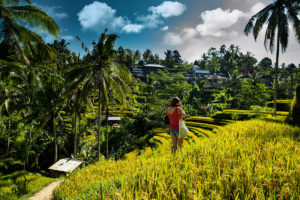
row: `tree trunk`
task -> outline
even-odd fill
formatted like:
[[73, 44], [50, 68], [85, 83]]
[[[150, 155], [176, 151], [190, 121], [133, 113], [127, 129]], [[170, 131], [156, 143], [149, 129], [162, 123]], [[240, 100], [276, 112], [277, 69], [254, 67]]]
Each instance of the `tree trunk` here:
[[32, 134], [30, 129], [28, 133], [29, 139], [29, 146], [26, 153], [25, 165], [24, 169], [25, 168], [26, 171], [26, 166], [30, 165], [29, 164], [29, 155], [31, 150], [32, 140]]
[[11, 122], [12, 121], [8, 120], [8, 131], [7, 140], [7, 144], [6, 155], [8, 155], [10, 151], [10, 138], [11, 126]]
[[108, 118], [109, 112], [108, 108], [108, 104], [107, 102], [106, 111], [106, 156], [108, 159]]
[[98, 141], [97, 152], [98, 162], [100, 159], [101, 152], [100, 154], [101, 147], [101, 143], [100, 145], [101, 139], [101, 106], [100, 102], [101, 104], [101, 98], [100, 100], [101, 94], [101, 89], [99, 86], [98, 93], [98, 139], [97, 137]]
[[81, 125], [80, 127], [81, 123], [80, 124], [81, 120], [81, 114], [79, 110], [78, 115], [78, 129], [77, 130], [78, 134], [77, 132], [78, 137], [77, 141], [78, 147], [77, 148], [80, 153], [81, 149], [81, 145], [80, 147], [81, 139], [81, 134], [80, 129], [81, 131]]
[[276, 104], [277, 98], [278, 93], [277, 95], [278, 87], [278, 72], [279, 56], [280, 45], [279, 34], [279, 30], [278, 28], [277, 37], [277, 45], [276, 56], [275, 71], [275, 75], [274, 92], [274, 100], [273, 105], [274, 111], [273, 115], [276, 116], [276, 106], [277, 108]]
[[53, 112], [51, 119], [52, 117], [51, 122], [51, 128], [53, 133], [54, 139], [54, 162], [58, 161], [57, 160], [58, 155], [57, 144], [57, 137], [56, 132], [55, 121], [55, 117]]
[[76, 158], [77, 146], [77, 111], [75, 108], [74, 119], [74, 137], [73, 146], [74, 148], [73, 151], [74, 149], [73, 154], [74, 158]]

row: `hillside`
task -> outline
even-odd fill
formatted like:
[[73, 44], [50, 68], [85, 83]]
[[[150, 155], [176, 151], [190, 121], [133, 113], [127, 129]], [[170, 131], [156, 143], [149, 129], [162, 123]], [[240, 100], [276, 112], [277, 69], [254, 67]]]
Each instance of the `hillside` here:
[[255, 120], [235, 122], [223, 120], [215, 120], [210, 118], [192, 117], [187, 123], [191, 131], [184, 143], [184, 152], [174, 157], [170, 154], [171, 141], [165, 129], [156, 129], [154, 136], [150, 138], [149, 142], [155, 143], [156, 148], [146, 147], [140, 150], [136, 150], [128, 154], [125, 160], [117, 161], [102, 161], [78, 171], [67, 178], [63, 184], [55, 191], [55, 199], [209, 199], [251, 199], [255, 198], [262, 199], [297, 199], [300, 194], [300, 174], [299, 170], [300, 156], [299, 137], [300, 129], [280, 123], [270, 122], [266, 120]]

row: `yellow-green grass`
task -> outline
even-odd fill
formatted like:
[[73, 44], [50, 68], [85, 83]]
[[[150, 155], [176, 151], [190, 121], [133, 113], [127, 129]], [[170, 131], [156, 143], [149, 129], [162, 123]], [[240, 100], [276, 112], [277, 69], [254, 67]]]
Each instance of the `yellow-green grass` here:
[[192, 116], [185, 120], [187, 121], [196, 122], [205, 123], [219, 125], [225, 125], [232, 122], [236, 122], [234, 120], [218, 119], [216, 119], [208, 117], [202, 117]]
[[273, 116], [269, 114], [269, 115], [262, 116], [261, 119], [267, 121], [275, 122], [280, 123], [284, 123], [287, 117], [287, 116], [278, 115], [274, 116]]
[[[54, 181], [55, 179], [43, 176], [41, 174], [35, 173], [30, 173], [23, 171], [17, 171], [15, 172], [4, 176], [0, 176], [0, 199], [3, 200], [25, 199], [26, 199], [43, 188], [45, 186]], [[26, 177], [26, 182], [25, 180]]]
[[79, 171], [66, 180], [55, 193], [56, 199], [299, 199], [300, 191], [300, 154], [299, 137], [300, 129], [283, 124], [258, 120], [252, 120], [229, 124], [223, 128], [219, 128], [215, 137], [199, 141], [195, 145], [187, 146], [182, 156], [172, 158], [169, 153], [161, 154], [161, 156], [138, 159], [134, 161], [103, 161]]
[[189, 126], [192, 127], [198, 127], [209, 130], [212, 130], [220, 128], [221, 126], [216, 125], [212, 124], [210, 124], [198, 122], [185, 121], [185, 123], [189, 128]]
[[[250, 113], [263, 114], [272, 114], [272, 111], [262, 111], [246, 110], [241, 110], [225, 109], [227, 110], [223, 110], [223, 112], [228, 113], [235, 113], [246, 114]], [[277, 115], [286, 116], [288, 115], [288, 112], [281, 111], [277, 111], [276, 113]]]
[[211, 131], [201, 128], [197, 127], [187, 126], [189, 130], [193, 132], [193, 133], [199, 137], [204, 137], [206, 138], [211, 137], [215, 135], [216, 134]]

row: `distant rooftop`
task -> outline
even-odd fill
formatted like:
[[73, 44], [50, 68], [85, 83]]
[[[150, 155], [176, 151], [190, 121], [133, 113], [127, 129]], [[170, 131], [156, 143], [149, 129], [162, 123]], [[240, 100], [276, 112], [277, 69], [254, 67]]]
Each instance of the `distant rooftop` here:
[[143, 72], [143, 70], [139, 68], [134, 68], [133, 67], [132, 72]]
[[195, 70], [195, 73], [199, 73], [208, 74], [210, 73], [209, 70]]
[[61, 159], [55, 163], [50, 167], [48, 169], [56, 171], [64, 172], [68, 173], [66, 172], [71, 172], [73, 171], [83, 163], [85, 162], [83, 161], [70, 158], [63, 158], [65, 159]]
[[166, 67], [158, 64], [148, 64], [144, 66], [147, 67], [155, 67], [160, 68], [164, 68]]
[[110, 116], [109, 118], [108, 116], [108, 121], [119, 121], [122, 119], [120, 117], [116, 116]]

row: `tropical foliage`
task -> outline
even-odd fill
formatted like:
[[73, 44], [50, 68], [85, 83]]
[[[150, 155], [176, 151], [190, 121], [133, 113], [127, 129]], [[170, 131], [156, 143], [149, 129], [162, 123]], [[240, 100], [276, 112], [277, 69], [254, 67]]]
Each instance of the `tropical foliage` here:
[[[183, 60], [178, 50], [167, 50], [162, 57], [150, 49], [144, 51], [114, 46], [119, 37], [105, 29], [97, 41], [93, 41], [91, 50], [76, 36], [86, 53], [83, 57], [69, 50], [69, 42], [63, 39], [46, 44], [40, 35], [31, 30], [43, 30], [55, 36], [59, 36], [59, 29], [54, 20], [28, 0], [6, 0], [0, 2], [1, 33], [0, 58], [0, 199], [26, 198], [34, 192], [54, 180], [46, 177], [48, 167], [60, 158], [71, 157], [84, 160], [88, 166], [71, 175], [55, 193], [55, 199], [188, 199], [204, 198], [218, 199], [265, 199], [270, 198], [295, 199], [299, 196], [297, 167], [299, 163], [297, 146], [299, 137], [299, 128], [284, 124], [286, 118], [295, 125], [297, 120], [299, 103], [299, 87], [295, 90], [296, 83], [300, 83], [300, 72], [295, 63], [284, 64], [278, 69], [278, 48], [286, 49], [288, 38], [287, 26], [291, 23], [299, 41], [299, 19], [295, 17], [295, 12], [299, 12], [297, 1], [277, 0], [251, 18], [245, 30], [248, 35], [252, 31], [256, 39], [263, 24], [267, 23], [266, 46], [272, 50], [276, 45], [277, 57], [274, 69], [271, 59], [266, 57], [259, 62], [251, 52], [243, 53], [239, 47], [233, 44], [229, 46], [223, 45], [219, 48], [211, 47], [201, 58], [190, 63]], [[168, 130], [162, 122], [166, 108], [174, 95], [179, 97], [188, 116], [186, 123], [190, 131], [185, 143], [183, 154], [172, 157], [170, 151], [171, 142]], [[133, 68], [138, 72], [143, 71], [146, 64], [160, 64], [166, 67], [136, 77]], [[270, 115], [275, 110], [267, 106], [273, 99], [274, 92], [277, 109], [277, 116]], [[119, 116], [122, 120], [117, 124], [110, 124], [110, 116]], [[285, 109], [279, 110], [281, 104]]]

